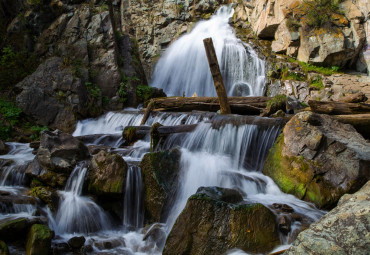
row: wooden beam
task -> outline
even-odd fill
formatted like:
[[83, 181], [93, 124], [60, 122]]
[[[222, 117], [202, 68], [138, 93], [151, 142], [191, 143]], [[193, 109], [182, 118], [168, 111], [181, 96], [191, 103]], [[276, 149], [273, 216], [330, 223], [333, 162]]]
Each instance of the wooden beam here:
[[358, 103], [333, 102], [326, 102], [311, 100], [309, 100], [308, 104], [313, 112], [325, 114], [338, 115], [358, 114], [365, 113], [370, 113], [370, 104]]
[[223, 81], [216, 54], [213, 43], [212, 38], [207, 38], [203, 40], [203, 41], [206, 53], [213, 79], [219, 102], [221, 114], [231, 114], [231, 111]]

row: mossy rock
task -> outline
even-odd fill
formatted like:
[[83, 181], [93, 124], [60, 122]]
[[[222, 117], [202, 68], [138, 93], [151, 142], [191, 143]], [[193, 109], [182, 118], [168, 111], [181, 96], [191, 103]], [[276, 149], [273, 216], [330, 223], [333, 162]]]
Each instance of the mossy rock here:
[[303, 112], [294, 116], [286, 125], [281, 135], [277, 139], [268, 154], [262, 172], [273, 179], [283, 192], [292, 194], [301, 199], [312, 202], [320, 208], [329, 209], [333, 208], [339, 199], [343, 194], [357, 191], [369, 178], [370, 164], [370, 145], [353, 127], [338, 122], [326, 115], [321, 115], [308, 112]]
[[28, 218], [17, 218], [19, 219], [14, 219], [9, 221], [1, 222], [0, 223], [0, 239], [6, 241], [12, 241], [19, 240], [24, 237], [28, 231], [29, 227], [29, 223], [27, 219]]
[[177, 178], [180, 169], [179, 164], [181, 155], [180, 150], [174, 149], [169, 151], [162, 151], [149, 153], [144, 156], [140, 166], [141, 166], [145, 192], [145, 210], [147, 215], [147, 219], [152, 222], [160, 222], [162, 216], [166, 209], [170, 206], [168, 202], [175, 192], [177, 183]]
[[9, 251], [8, 247], [4, 241], [0, 240], [0, 254], [3, 255], [8, 255], [10, 254]]
[[57, 173], [50, 170], [46, 170], [46, 171], [38, 176], [37, 179], [43, 183], [45, 185], [54, 188], [64, 188], [68, 178], [69, 177], [62, 173]]
[[108, 153], [102, 150], [94, 156], [89, 167], [89, 182], [88, 189], [89, 193], [96, 195], [101, 198], [106, 198], [110, 199], [115, 198], [122, 198], [123, 195], [127, 172], [127, 164], [120, 155], [112, 153]]
[[276, 224], [275, 215], [267, 208], [261, 204], [231, 204], [224, 201], [216, 201], [211, 197], [204, 194], [200, 197], [198, 193], [189, 198], [187, 203], [184, 209], [177, 219], [167, 239], [163, 253], [164, 255], [171, 254], [225, 254], [228, 250], [236, 248], [240, 249], [246, 252], [259, 253], [267, 252], [280, 243], [279, 236]]
[[38, 198], [43, 202], [48, 205], [50, 209], [52, 212], [56, 212], [58, 208], [59, 202], [59, 197], [55, 191], [47, 187], [38, 186], [31, 189], [30, 194], [30, 195]]
[[29, 255], [33, 255], [48, 254], [51, 247], [51, 241], [53, 237], [53, 232], [46, 225], [38, 224], [34, 224], [31, 228], [28, 235], [26, 249], [26, 254]]

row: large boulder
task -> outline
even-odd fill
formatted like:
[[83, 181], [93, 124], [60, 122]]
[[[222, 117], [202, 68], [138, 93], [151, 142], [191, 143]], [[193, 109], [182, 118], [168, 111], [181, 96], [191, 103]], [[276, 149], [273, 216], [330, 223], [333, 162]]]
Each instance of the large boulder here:
[[13, 242], [11, 241], [23, 240], [25, 239], [32, 225], [36, 224], [40, 224], [44, 223], [44, 219], [37, 217], [28, 218], [22, 217], [19, 218], [15, 217], [6, 217], [0, 220], [0, 240], [8, 241]]
[[16, 99], [18, 107], [20, 107], [24, 113], [36, 120], [36, 123], [43, 126], [49, 126], [55, 129], [57, 128], [67, 132], [73, 131], [77, 120], [75, 116], [89, 116], [87, 112], [89, 101], [88, 92], [84, 83], [80, 78], [76, 78], [71, 70], [65, 67], [63, 63], [63, 59], [58, 57], [53, 57], [48, 59], [38, 67], [34, 73], [28, 76], [22, 81], [15, 86], [21, 91]]
[[352, 195], [346, 194], [339, 201], [337, 207], [324, 216], [318, 221], [314, 223], [306, 230], [300, 233], [297, 239], [288, 250], [284, 253], [285, 255], [302, 254], [325, 254], [332, 255], [357, 254], [368, 254], [370, 249], [369, 235], [370, 217], [370, 182], [367, 182], [359, 191]]
[[142, 174], [143, 176], [145, 200], [145, 211], [147, 219], [152, 222], [160, 222], [168, 211], [167, 211], [171, 205], [177, 189], [176, 189], [180, 167], [179, 162], [180, 164], [181, 153], [177, 148], [169, 151], [162, 151], [145, 154], [141, 163]]
[[357, 191], [366, 181], [370, 179], [370, 143], [363, 138], [352, 126], [340, 123], [336, 121], [329, 116], [317, 114], [309, 112], [301, 112], [293, 117], [286, 125], [283, 131], [271, 149], [264, 164], [263, 173], [271, 177], [284, 192], [293, 194], [299, 198], [315, 203], [319, 208], [332, 208], [343, 194]]
[[123, 194], [125, 190], [125, 183], [127, 172], [127, 164], [120, 155], [113, 153], [109, 153], [103, 150], [102, 149], [99, 153], [95, 154], [91, 161], [89, 169], [89, 178], [88, 191], [92, 194], [96, 195], [100, 197], [109, 199], [116, 198], [118, 199], [123, 198]]
[[177, 219], [167, 239], [163, 254], [223, 254], [228, 250], [235, 248], [241, 249], [246, 252], [260, 253], [269, 251], [275, 246], [279, 244], [279, 237], [274, 214], [262, 204], [237, 204], [241, 199], [241, 195], [237, 191], [215, 187], [208, 188], [200, 188], [196, 194], [190, 197], [184, 209]]
[[31, 255], [48, 254], [51, 247], [51, 241], [53, 237], [53, 233], [49, 228], [48, 226], [40, 224], [34, 224], [31, 228], [28, 235], [26, 249], [26, 253], [27, 255]]
[[90, 155], [89, 156], [88, 148], [80, 141], [76, 138], [69, 134], [57, 130], [52, 132], [50, 131], [44, 131], [41, 135], [40, 146], [37, 152], [37, 159], [41, 167], [59, 173], [65, 173], [68, 175], [73, 169], [78, 161], [88, 159]]

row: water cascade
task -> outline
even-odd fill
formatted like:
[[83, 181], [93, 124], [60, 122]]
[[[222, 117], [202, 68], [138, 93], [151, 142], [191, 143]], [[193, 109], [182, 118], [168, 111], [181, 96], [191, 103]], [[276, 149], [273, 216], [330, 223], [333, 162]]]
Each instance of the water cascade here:
[[162, 88], [166, 92], [168, 96], [181, 96], [184, 92], [186, 96], [191, 96], [194, 92], [199, 96], [216, 96], [212, 78], [209, 68], [203, 44], [203, 39], [212, 37], [215, 49], [219, 62], [227, 93], [230, 96], [262, 95], [265, 81], [265, 75], [264, 62], [258, 58], [253, 49], [236, 38], [232, 28], [228, 23], [233, 14], [234, 10], [231, 6], [223, 6], [209, 20], [199, 22], [189, 34], [184, 35], [174, 42], [166, 51], [158, 62], [154, 71], [151, 86]]
[[143, 201], [143, 186], [140, 167], [132, 165], [128, 168], [126, 183], [126, 188], [124, 198], [124, 207], [123, 222], [124, 226], [128, 229], [137, 229], [143, 227], [144, 220]]
[[71, 174], [66, 184], [65, 191], [61, 191], [60, 193], [62, 197], [56, 217], [54, 229], [58, 234], [69, 233], [86, 233], [95, 232], [99, 230], [108, 229], [111, 227], [110, 221], [104, 211], [95, 203], [90, 198], [81, 196], [85, 176], [87, 169], [83, 164], [78, 164]]

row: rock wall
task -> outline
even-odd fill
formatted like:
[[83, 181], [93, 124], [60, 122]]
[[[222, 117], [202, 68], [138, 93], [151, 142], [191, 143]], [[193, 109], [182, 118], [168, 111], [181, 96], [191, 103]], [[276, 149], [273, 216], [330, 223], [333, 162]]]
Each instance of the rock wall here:
[[[252, 1], [240, 1], [235, 14], [234, 20], [250, 24], [250, 27], [257, 36], [262, 39], [272, 40], [271, 48], [273, 52], [285, 54], [292, 57], [297, 57], [298, 61], [335, 66], [344, 66], [355, 68], [361, 72], [367, 72], [369, 61], [369, 52], [367, 46], [370, 42], [369, 25], [369, 2], [360, 0], [356, 1], [345, 0], [341, 3], [337, 11], [332, 13], [330, 19], [330, 24], [323, 24], [322, 27], [315, 27], [307, 22], [307, 14], [308, 10], [305, 2], [298, 0], [291, 0], [287, 1], [279, 0], [256, 0]], [[323, 14], [317, 13], [318, 16]]]

